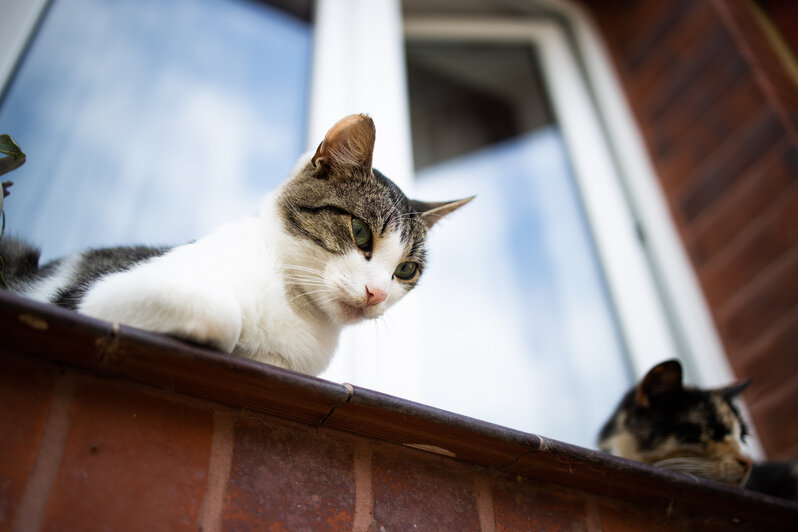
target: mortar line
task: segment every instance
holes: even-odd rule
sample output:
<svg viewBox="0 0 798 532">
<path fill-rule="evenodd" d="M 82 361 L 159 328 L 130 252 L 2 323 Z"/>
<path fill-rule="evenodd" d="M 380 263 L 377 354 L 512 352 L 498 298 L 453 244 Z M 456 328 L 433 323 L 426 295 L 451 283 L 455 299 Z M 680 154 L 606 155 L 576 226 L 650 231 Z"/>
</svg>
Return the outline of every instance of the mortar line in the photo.
<svg viewBox="0 0 798 532">
<path fill-rule="evenodd" d="M 231 471 L 234 446 L 234 426 L 232 414 L 225 410 L 215 410 L 213 414 L 213 430 L 210 453 L 206 489 L 200 511 L 198 527 L 202 532 L 221 532 L 223 528 L 223 522 L 224 498 Z"/>
<path fill-rule="evenodd" d="M 45 419 L 41 442 L 35 463 L 29 476 L 21 498 L 13 528 L 13 532 L 29 532 L 42 530 L 50 494 L 58 473 L 70 427 L 70 412 L 72 401 L 79 386 L 79 375 L 75 372 L 66 370 L 64 374 L 56 379 L 53 389 L 53 399 Z"/>
<path fill-rule="evenodd" d="M 492 491 L 491 479 L 484 474 L 478 472 L 474 472 L 474 480 L 476 492 L 476 498 L 477 508 L 481 532 L 496 532 L 495 514 Z"/>
<path fill-rule="evenodd" d="M 372 478 L 372 457 L 373 451 L 370 442 L 363 440 L 355 443 L 354 458 L 355 500 L 355 508 L 353 522 L 353 532 L 367 532 L 374 529 L 374 500 Z"/>
</svg>

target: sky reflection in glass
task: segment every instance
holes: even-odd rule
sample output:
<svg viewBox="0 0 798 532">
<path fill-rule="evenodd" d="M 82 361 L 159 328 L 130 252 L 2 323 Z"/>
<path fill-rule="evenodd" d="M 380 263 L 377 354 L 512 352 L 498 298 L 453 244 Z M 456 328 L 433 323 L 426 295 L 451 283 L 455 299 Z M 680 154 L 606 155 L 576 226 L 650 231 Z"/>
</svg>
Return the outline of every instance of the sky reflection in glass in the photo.
<svg viewBox="0 0 798 532">
<path fill-rule="evenodd" d="M 474 193 L 478 197 L 459 213 L 435 227 L 430 237 L 430 261 L 418 291 L 420 322 L 419 342 L 428 353 L 423 396 L 415 400 L 514 428 L 589 447 L 593 447 L 596 433 L 629 382 L 624 353 L 571 175 L 566 149 L 556 128 L 549 127 L 419 172 L 416 196 L 424 198 L 463 197 Z"/>
<path fill-rule="evenodd" d="M 28 155 L 28 163 L 14 175 L 15 186 L 6 203 L 9 233 L 25 237 L 43 248 L 46 259 L 88 247 L 129 243 L 177 244 L 202 236 L 223 222 L 255 211 L 262 194 L 284 179 L 304 147 L 311 37 L 311 26 L 268 6 L 242 0 L 59 0 L 54 2 L 0 109 L 0 131 L 10 133 Z"/>
</svg>

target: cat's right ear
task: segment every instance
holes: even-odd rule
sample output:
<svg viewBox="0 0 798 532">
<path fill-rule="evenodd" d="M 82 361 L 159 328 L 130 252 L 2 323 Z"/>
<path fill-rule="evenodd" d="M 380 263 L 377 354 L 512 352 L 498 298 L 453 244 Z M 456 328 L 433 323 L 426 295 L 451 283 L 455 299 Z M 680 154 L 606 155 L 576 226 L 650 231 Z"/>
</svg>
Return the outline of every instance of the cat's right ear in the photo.
<svg viewBox="0 0 798 532">
<path fill-rule="evenodd" d="M 637 386 L 636 395 L 636 402 L 639 406 L 648 407 L 652 397 L 659 395 L 665 395 L 683 390 L 682 381 L 682 366 L 678 360 L 672 359 L 661 363 L 653 367 L 645 376 Z"/>
<path fill-rule="evenodd" d="M 444 216 L 458 209 L 473 200 L 476 196 L 472 196 L 464 199 L 445 202 L 425 202 L 417 200 L 410 200 L 411 206 L 427 229 L 429 229 Z"/>
<path fill-rule="evenodd" d="M 341 119 L 329 130 L 320 144 L 311 160 L 313 165 L 319 172 L 319 177 L 326 176 L 329 170 L 363 169 L 367 171 L 371 169 L 376 132 L 373 120 L 369 116 L 362 114 L 354 114 Z"/>
<path fill-rule="evenodd" d="M 730 401 L 742 393 L 752 382 L 752 378 L 747 378 L 747 379 L 739 381 L 730 385 L 721 388 L 716 390 L 715 391 L 721 395 L 721 396 Z"/>
</svg>

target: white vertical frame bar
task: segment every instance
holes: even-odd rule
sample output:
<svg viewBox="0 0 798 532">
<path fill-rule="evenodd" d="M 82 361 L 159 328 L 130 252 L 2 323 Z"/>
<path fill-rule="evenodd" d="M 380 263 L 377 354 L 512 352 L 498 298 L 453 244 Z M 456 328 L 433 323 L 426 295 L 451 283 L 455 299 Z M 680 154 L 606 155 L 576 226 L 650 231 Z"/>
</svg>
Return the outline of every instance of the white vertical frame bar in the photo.
<svg viewBox="0 0 798 532">
<path fill-rule="evenodd" d="M 548 90 L 556 116 L 572 161 L 574 174 L 595 242 L 610 294 L 619 317 L 619 325 L 630 354 L 635 375 L 641 375 L 656 363 L 677 354 L 674 340 L 643 250 L 639 243 L 634 220 L 628 206 L 602 125 L 576 61 L 561 26 L 545 21 L 526 21 L 418 18 L 405 20 L 405 32 L 408 38 L 502 42 L 527 42 L 538 50 Z"/>
<path fill-rule="evenodd" d="M 353 113 L 367 113 L 374 119 L 377 131 L 374 165 L 404 190 L 408 195 L 412 193 L 412 158 L 401 8 L 399 0 L 317 0 L 314 34 L 314 51 L 309 119 L 309 149 L 315 149 L 327 130 L 340 118 Z M 418 397 L 422 362 L 417 356 L 412 293 L 387 312 L 386 317 L 345 329 L 331 367 L 320 376 L 337 381 L 345 381 L 406 397 Z"/>
<path fill-rule="evenodd" d="M 5 91 L 16 66 L 23 53 L 32 34 L 47 5 L 48 0 L 0 0 L 0 96 Z"/>
<path fill-rule="evenodd" d="M 405 190 L 412 185 L 412 157 L 404 57 L 404 41 L 399 0 L 318 0 L 314 33 L 314 51 L 309 118 L 309 149 L 315 149 L 326 131 L 340 118 L 353 113 L 368 113 L 377 124 L 377 138 L 373 164 Z"/>
</svg>

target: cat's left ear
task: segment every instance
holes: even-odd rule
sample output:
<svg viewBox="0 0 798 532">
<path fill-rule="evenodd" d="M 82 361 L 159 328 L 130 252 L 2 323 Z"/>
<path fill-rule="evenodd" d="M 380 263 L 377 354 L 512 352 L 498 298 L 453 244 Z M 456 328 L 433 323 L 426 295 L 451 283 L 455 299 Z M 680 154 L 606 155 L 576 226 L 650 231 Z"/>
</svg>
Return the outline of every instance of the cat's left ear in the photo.
<svg viewBox="0 0 798 532">
<path fill-rule="evenodd" d="M 434 224 L 444 216 L 456 210 L 473 200 L 476 196 L 473 196 L 463 199 L 446 202 L 425 202 L 417 200 L 410 200 L 411 206 L 416 214 L 418 214 L 427 229 L 431 228 Z"/>
<path fill-rule="evenodd" d="M 738 382 L 715 390 L 719 394 L 725 399 L 730 401 L 742 393 L 752 382 L 752 378 L 749 378 Z"/>
<path fill-rule="evenodd" d="M 668 395 L 682 390 L 682 366 L 678 360 L 672 359 L 661 363 L 655 366 L 649 371 L 638 385 L 636 392 L 636 403 L 641 406 L 648 407 L 652 397 L 660 395 Z"/>
<path fill-rule="evenodd" d="M 354 114 L 341 119 L 328 131 L 311 160 L 314 166 L 321 171 L 333 169 L 344 169 L 359 168 L 369 170 L 371 169 L 376 133 L 374 122 L 369 116 L 362 114 Z"/>
</svg>

